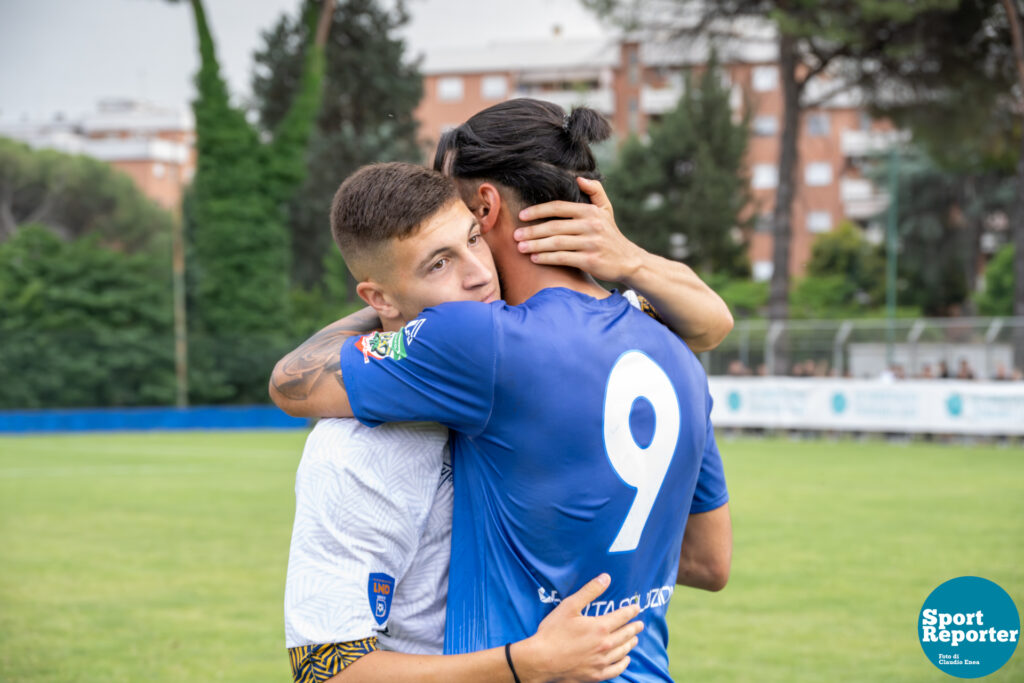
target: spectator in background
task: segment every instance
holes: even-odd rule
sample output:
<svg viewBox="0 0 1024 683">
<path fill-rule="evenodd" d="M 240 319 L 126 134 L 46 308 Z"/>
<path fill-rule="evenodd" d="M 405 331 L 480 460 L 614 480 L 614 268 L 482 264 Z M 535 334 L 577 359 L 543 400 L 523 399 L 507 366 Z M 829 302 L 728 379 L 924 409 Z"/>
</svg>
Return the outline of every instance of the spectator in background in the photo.
<svg viewBox="0 0 1024 683">
<path fill-rule="evenodd" d="M 997 366 L 996 371 L 992 379 L 995 381 L 1009 381 L 1011 378 L 1009 373 L 1004 363 L 999 363 Z"/>
<path fill-rule="evenodd" d="M 959 370 L 957 375 L 957 379 L 966 380 L 971 380 L 975 379 L 975 374 L 971 367 L 970 367 L 966 358 L 961 358 L 959 365 Z"/>
<path fill-rule="evenodd" d="M 726 373 L 731 376 L 749 376 L 752 374 L 749 368 L 739 359 L 735 359 L 730 362 Z"/>
<path fill-rule="evenodd" d="M 932 379 L 935 377 L 930 364 L 924 364 L 918 376 L 919 379 Z"/>
<path fill-rule="evenodd" d="M 818 375 L 818 367 L 813 359 L 806 359 L 796 363 L 792 367 L 791 372 L 791 376 L 798 377 L 827 376 L 827 362 L 826 365 L 825 375 Z"/>
<path fill-rule="evenodd" d="M 949 379 L 950 377 L 948 366 L 945 360 L 940 360 L 938 367 L 939 369 L 938 374 L 938 378 L 943 379 Z"/>
</svg>

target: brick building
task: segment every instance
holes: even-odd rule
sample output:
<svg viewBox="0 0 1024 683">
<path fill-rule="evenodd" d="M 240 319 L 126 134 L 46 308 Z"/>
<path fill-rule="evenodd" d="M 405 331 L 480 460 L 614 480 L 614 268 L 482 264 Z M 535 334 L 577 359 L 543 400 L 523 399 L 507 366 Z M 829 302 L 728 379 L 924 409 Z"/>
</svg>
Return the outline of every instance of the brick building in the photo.
<svg viewBox="0 0 1024 683">
<path fill-rule="evenodd" d="M 97 110 L 75 121 L 66 121 L 60 118 L 47 123 L 19 123 L 0 126 L 0 135 L 22 141 L 36 148 L 48 148 L 72 154 L 83 154 L 106 162 L 129 175 L 144 194 L 165 208 L 178 211 L 182 196 L 195 171 L 196 159 L 194 126 L 191 111 L 161 108 L 130 100 L 105 100 L 100 102 Z"/>
<path fill-rule="evenodd" d="M 567 40 L 556 34 L 547 41 L 430 52 L 423 63 L 424 97 L 417 111 L 423 142 L 430 156 L 441 132 L 468 119 L 473 113 L 504 99 L 529 96 L 566 106 L 587 105 L 608 116 L 619 140 L 632 133 L 643 135 L 650 123 L 675 107 L 683 93 L 686 72 L 703 68 L 710 51 L 700 39 L 674 44 L 615 39 Z M 881 239 L 880 227 L 871 222 L 886 205 L 888 198 L 860 174 L 861 161 L 887 148 L 895 134 L 885 122 L 872 121 L 858 105 L 856 92 L 835 95 L 820 107 L 804 113 L 799 134 L 799 164 L 796 174 L 797 188 L 792 217 L 791 271 L 803 274 L 815 235 L 831 230 L 846 218 L 864 225 L 870 238 Z M 751 134 L 747 162 L 756 216 L 750 240 L 750 256 L 755 279 L 769 279 L 772 273 L 770 215 L 778 179 L 777 165 L 782 116 L 782 101 L 773 28 L 750 24 L 740 27 L 740 37 L 715 44 L 736 114 L 750 112 Z M 811 81 L 809 97 L 830 85 Z"/>
</svg>

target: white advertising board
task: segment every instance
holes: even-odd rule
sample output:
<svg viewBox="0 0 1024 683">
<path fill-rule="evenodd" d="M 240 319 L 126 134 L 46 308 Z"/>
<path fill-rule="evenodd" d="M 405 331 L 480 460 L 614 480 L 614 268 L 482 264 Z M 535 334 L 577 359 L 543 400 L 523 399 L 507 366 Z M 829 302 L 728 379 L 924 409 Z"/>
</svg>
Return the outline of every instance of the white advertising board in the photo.
<svg viewBox="0 0 1024 683">
<path fill-rule="evenodd" d="M 722 427 L 992 435 L 1024 435 L 1024 382 L 996 382 L 937 380 L 883 382 L 879 380 L 768 377 L 740 378 L 714 376 L 708 378 L 714 405 L 711 418 L 715 426 Z"/>
</svg>

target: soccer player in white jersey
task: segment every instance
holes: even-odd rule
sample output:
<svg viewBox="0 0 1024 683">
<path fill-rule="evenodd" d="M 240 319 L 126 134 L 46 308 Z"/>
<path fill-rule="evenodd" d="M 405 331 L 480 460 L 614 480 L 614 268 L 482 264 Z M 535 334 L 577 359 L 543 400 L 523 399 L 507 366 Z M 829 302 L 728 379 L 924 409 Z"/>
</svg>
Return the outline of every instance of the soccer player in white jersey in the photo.
<svg viewBox="0 0 1024 683">
<path fill-rule="evenodd" d="M 380 646 L 409 653 L 438 653 L 442 628 L 451 508 L 450 471 L 441 464 L 446 432 L 433 425 L 390 425 L 371 431 L 351 421 L 323 421 L 310 437 L 297 480 L 298 503 L 289 572 L 287 605 L 288 639 L 297 680 L 321 680 Z M 489 256 L 471 224 L 451 232 L 450 244 L 438 239 L 451 221 L 443 210 L 396 243 L 390 266 L 398 278 L 379 277 L 380 254 L 352 256 L 351 245 L 345 256 L 361 281 L 360 293 L 382 318 L 407 322 L 423 307 L 446 299 L 494 300 L 497 291 Z M 515 643 L 512 651 L 524 680 L 538 674 L 543 680 L 568 671 L 576 680 L 600 680 L 616 673 L 612 662 L 588 677 L 583 652 L 577 669 L 571 656 L 590 647 L 581 640 L 580 629 L 592 628 L 577 612 L 604 588 L 590 584 L 579 596 L 568 599 L 544 623 L 532 643 Z M 407 671 L 415 681 L 428 678 L 427 667 L 449 680 L 477 680 L 494 675 L 511 675 L 500 653 L 488 652 L 442 659 L 365 657 L 360 666 L 351 666 L 339 680 L 397 680 Z M 315 365 L 321 345 L 339 330 L 334 325 L 310 340 L 290 361 L 291 384 L 283 387 L 293 397 L 300 394 L 301 384 L 322 379 Z M 698 281 L 689 296 L 666 308 L 692 329 L 717 316 L 715 296 Z M 608 269 L 627 252 L 608 212 L 608 221 L 595 227 L 592 263 Z M 366 350 L 368 354 L 400 354 L 402 344 L 415 343 L 407 325 L 404 338 Z M 668 273 L 662 301 L 669 301 L 679 280 L 679 273 Z M 375 260 L 377 278 L 360 271 L 360 256 Z M 558 669 L 542 669 L 552 650 L 559 651 Z M 447 291 L 436 273 L 444 270 L 453 287 Z M 603 625 L 610 631 L 627 618 Z M 409 197 L 424 190 L 408 186 Z M 296 372 L 303 365 L 313 370 Z"/>
</svg>

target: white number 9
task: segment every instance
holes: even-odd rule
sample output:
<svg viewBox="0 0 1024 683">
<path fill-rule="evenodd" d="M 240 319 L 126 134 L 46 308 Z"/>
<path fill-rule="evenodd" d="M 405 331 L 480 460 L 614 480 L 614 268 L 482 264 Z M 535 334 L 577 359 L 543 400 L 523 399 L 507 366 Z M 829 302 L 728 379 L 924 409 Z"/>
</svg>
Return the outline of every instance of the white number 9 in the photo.
<svg viewBox="0 0 1024 683">
<path fill-rule="evenodd" d="M 618 533 L 609 549 L 610 553 L 632 551 L 636 549 L 646 523 L 672 460 L 678 439 L 681 419 L 677 395 L 668 376 L 656 362 L 640 351 L 632 350 L 620 355 L 609 375 L 605 396 L 603 419 L 604 444 L 609 460 L 620 478 L 628 485 L 636 489 L 636 495 Z M 630 415 L 634 401 L 641 397 L 646 398 L 654 409 L 655 421 L 654 434 L 648 446 L 643 448 L 637 444 L 630 427 Z"/>
</svg>

